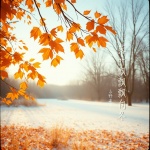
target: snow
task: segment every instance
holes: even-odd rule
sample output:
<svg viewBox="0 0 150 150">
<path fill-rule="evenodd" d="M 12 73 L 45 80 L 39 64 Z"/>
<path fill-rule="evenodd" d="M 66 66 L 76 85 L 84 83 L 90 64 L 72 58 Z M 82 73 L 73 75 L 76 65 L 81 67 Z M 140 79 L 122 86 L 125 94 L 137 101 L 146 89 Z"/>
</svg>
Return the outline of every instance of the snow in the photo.
<svg viewBox="0 0 150 150">
<path fill-rule="evenodd" d="M 44 106 L 34 107 L 26 107 L 22 106 L 16 107 L 11 107 L 1 106 L 1 125 L 13 125 L 11 124 L 30 127 L 37 127 L 41 126 L 47 128 L 49 128 L 55 125 L 59 125 L 66 126 L 70 128 L 73 128 L 77 130 L 85 130 L 89 129 L 93 130 L 96 129 L 101 130 L 105 129 L 106 130 L 117 131 L 134 132 L 138 134 L 145 133 L 149 133 L 149 104 L 133 104 L 133 106 L 126 106 L 126 109 L 124 111 L 124 118 L 122 121 L 119 117 L 120 109 L 120 104 L 112 102 L 96 102 L 76 100 L 68 100 L 46 99 L 38 99 L 38 103 L 44 104 Z"/>
</svg>

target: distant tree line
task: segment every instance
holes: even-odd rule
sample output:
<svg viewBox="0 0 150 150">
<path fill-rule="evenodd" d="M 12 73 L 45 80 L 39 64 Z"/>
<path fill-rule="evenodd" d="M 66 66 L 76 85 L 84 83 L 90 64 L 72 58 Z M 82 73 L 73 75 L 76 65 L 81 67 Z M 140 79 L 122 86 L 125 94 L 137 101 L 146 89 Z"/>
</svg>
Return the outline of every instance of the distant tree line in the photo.
<svg viewBox="0 0 150 150">
<path fill-rule="evenodd" d="M 36 98 L 56 99 L 63 99 L 61 100 L 74 99 L 84 100 L 95 101 L 109 101 L 109 99 L 108 95 L 110 90 L 112 91 L 112 101 L 117 102 L 119 102 L 118 94 L 117 79 L 113 77 L 112 78 L 112 74 L 102 77 L 101 82 L 101 86 L 99 90 L 100 90 L 100 96 L 99 94 L 91 84 L 91 82 L 87 82 L 83 81 L 79 84 L 77 83 L 73 85 L 60 86 L 56 85 L 50 85 L 48 84 L 44 86 L 44 88 L 37 87 L 35 83 L 29 83 L 28 93 L 32 95 Z M 136 79 L 135 82 L 135 90 L 133 94 L 132 101 L 133 102 L 148 102 L 149 98 L 146 88 L 144 84 L 141 79 Z M 1 87 L 0 96 L 5 96 L 6 93 L 9 92 L 10 89 L 8 87 L 5 83 L 1 82 Z M 10 82 L 14 87 L 17 87 L 19 84 L 16 80 L 12 79 L 9 81 L 7 79 L 7 82 Z"/>
</svg>

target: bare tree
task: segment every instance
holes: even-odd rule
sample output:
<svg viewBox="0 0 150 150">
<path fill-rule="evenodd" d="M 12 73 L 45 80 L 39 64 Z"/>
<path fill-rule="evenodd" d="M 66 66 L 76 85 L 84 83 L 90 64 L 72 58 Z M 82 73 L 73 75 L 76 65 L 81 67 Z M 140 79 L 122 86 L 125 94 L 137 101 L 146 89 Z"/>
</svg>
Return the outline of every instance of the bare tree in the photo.
<svg viewBox="0 0 150 150">
<path fill-rule="evenodd" d="M 84 81 L 89 84 L 89 85 L 91 89 L 93 88 L 96 93 L 98 101 L 99 100 L 101 100 L 102 83 L 102 81 L 104 77 L 105 73 L 104 69 L 105 65 L 104 60 L 105 56 L 104 58 L 104 52 L 100 50 L 96 52 L 96 53 L 97 54 L 93 53 L 89 56 L 91 57 L 85 60 L 84 70 L 83 68 L 84 72 Z"/>
<path fill-rule="evenodd" d="M 148 102 L 149 94 L 149 44 L 147 44 L 143 42 L 142 42 L 140 46 L 140 50 L 141 49 L 138 55 L 137 64 L 138 68 L 139 67 L 143 83 L 144 83 L 147 95 L 147 97 L 146 101 Z"/>
<path fill-rule="evenodd" d="M 114 6 L 113 4 L 107 3 L 106 11 L 108 12 L 110 19 L 110 23 L 112 27 L 116 30 L 117 34 L 116 36 L 111 35 L 107 35 L 109 36 L 110 46 L 107 48 L 116 63 L 116 65 L 120 68 L 124 68 L 124 73 L 122 77 L 125 79 L 125 89 L 126 99 L 125 99 L 129 106 L 132 106 L 132 97 L 134 90 L 134 83 L 136 70 L 135 65 L 139 51 L 141 50 L 140 48 L 140 44 L 146 39 L 149 33 L 148 24 L 148 15 L 149 13 L 147 8 L 146 7 L 147 4 L 146 1 L 140 0 L 128 0 L 126 1 L 121 1 L 121 3 L 117 5 L 119 6 Z M 141 39 L 139 40 L 136 39 Z"/>
</svg>

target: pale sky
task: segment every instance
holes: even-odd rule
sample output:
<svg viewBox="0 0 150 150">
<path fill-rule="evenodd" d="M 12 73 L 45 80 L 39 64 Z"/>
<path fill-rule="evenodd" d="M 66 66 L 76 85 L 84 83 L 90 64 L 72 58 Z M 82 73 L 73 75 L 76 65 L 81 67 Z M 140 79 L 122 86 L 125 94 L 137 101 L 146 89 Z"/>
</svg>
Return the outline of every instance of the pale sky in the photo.
<svg viewBox="0 0 150 150">
<path fill-rule="evenodd" d="M 42 55 L 37 53 L 39 51 L 41 46 L 32 38 L 30 38 L 30 31 L 32 28 L 34 26 L 39 26 L 36 21 L 33 19 L 33 26 L 32 25 L 29 26 L 23 23 L 24 22 L 19 22 L 15 24 L 16 29 L 14 33 L 16 34 L 18 38 L 23 39 L 29 49 L 25 55 L 25 60 L 28 60 L 33 57 L 34 58 L 38 61 L 43 62 L 41 63 L 41 67 L 42 68 L 38 69 L 40 73 L 46 77 L 46 82 L 50 84 L 54 84 L 61 85 L 68 84 L 75 80 L 77 80 L 80 78 L 82 69 L 81 62 L 82 64 L 84 60 L 76 59 L 74 54 L 70 50 L 70 46 L 68 42 L 65 42 L 63 44 L 65 50 L 65 54 L 60 54 L 63 58 L 64 60 L 55 68 L 50 65 L 50 60 L 43 61 L 42 59 Z M 85 10 L 92 10 L 92 14 L 93 13 L 97 10 L 101 10 L 103 7 L 103 1 L 96 0 L 94 1 L 84 0 L 86 1 L 78 0 L 77 0 L 77 4 L 75 4 L 76 8 L 82 13 Z M 52 27 L 55 27 L 62 24 L 61 23 L 58 19 L 57 15 L 54 13 L 43 7 L 41 7 L 41 13 L 43 17 L 47 19 L 47 25 L 50 31 Z M 78 16 L 78 21 L 76 15 L 73 10 L 68 7 L 69 13 L 69 14 L 73 19 L 75 18 L 80 24 L 84 24 L 84 19 L 80 16 Z M 13 71 L 17 71 L 18 67 L 16 67 L 12 66 L 9 70 L 9 75 L 13 75 L 15 72 Z M 85 54 L 92 50 L 86 47 L 83 49 Z M 65 41 L 65 36 L 63 33 L 61 36 L 64 40 Z M 38 15 L 34 13 L 35 17 L 35 18 L 39 19 Z M 84 56 L 87 57 L 87 55 Z"/>
<path fill-rule="evenodd" d="M 64 40 L 64 41 L 63 45 L 65 50 L 65 54 L 60 54 L 63 58 L 64 60 L 55 68 L 50 65 L 50 60 L 43 61 L 42 59 L 42 55 L 37 53 L 41 47 L 33 38 L 30 38 L 30 31 L 33 27 L 34 26 L 39 26 L 36 21 L 33 19 L 33 26 L 31 25 L 24 25 L 24 23 L 20 22 L 16 23 L 16 29 L 15 34 L 16 34 L 18 38 L 23 39 L 29 49 L 25 56 L 25 59 L 28 60 L 33 57 L 34 58 L 42 63 L 40 69 L 38 69 L 40 73 L 46 77 L 46 81 L 48 84 L 52 84 L 63 85 L 68 84 L 75 80 L 79 80 L 82 74 L 82 65 L 84 61 L 91 51 L 88 47 L 83 48 L 85 54 L 85 58 L 82 59 L 84 60 L 76 59 L 74 54 L 70 50 L 70 46 L 68 42 L 65 42 L 65 36 L 63 33 L 61 36 Z M 104 13 L 105 1 L 106 0 L 77 0 L 77 4 L 75 4 L 75 6 L 81 13 L 85 10 L 91 10 L 91 14 L 93 14 L 97 9 L 103 15 L 107 15 Z M 61 23 L 58 19 L 57 15 L 54 13 L 43 7 L 41 7 L 41 13 L 43 17 L 47 19 L 46 23 L 49 30 L 54 27 L 55 27 L 62 24 Z M 69 11 L 69 15 L 72 16 L 73 19 L 77 19 L 76 15 L 73 10 L 68 7 Z M 78 20 L 76 21 L 82 25 L 86 24 L 85 23 L 84 19 L 80 16 L 78 14 Z M 12 75 L 16 72 L 13 71 L 17 69 L 18 68 L 11 67 L 9 70 L 9 74 Z M 110 57 L 108 57 L 106 61 L 108 64 L 111 63 Z M 38 15 L 34 13 L 35 14 L 35 18 L 39 19 Z M 120 0 L 114 0 L 116 2 Z"/>
</svg>

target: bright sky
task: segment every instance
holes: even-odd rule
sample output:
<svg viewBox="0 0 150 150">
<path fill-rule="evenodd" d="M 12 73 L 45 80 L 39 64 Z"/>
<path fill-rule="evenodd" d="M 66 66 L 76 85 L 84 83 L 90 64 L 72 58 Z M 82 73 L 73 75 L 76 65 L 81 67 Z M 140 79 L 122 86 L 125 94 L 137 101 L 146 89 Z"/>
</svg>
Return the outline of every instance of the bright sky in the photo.
<svg viewBox="0 0 150 150">
<path fill-rule="evenodd" d="M 74 53 L 70 52 L 70 47 L 69 43 L 64 42 L 63 46 L 65 50 L 65 54 L 59 54 L 65 59 L 55 68 L 50 65 L 50 61 L 43 61 L 42 59 L 42 55 L 37 53 L 40 49 L 38 42 L 34 41 L 34 39 L 30 37 L 30 31 L 33 27 L 34 26 L 39 26 L 35 20 L 33 18 L 33 26 L 24 25 L 21 21 L 16 24 L 16 31 L 17 37 L 24 40 L 27 45 L 29 49 L 26 55 L 25 59 L 29 60 L 31 58 L 35 58 L 37 62 L 38 61 L 42 62 L 41 67 L 39 70 L 40 73 L 43 74 L 46 78 L 47 83 L 52 84 L 63 85 L 71 83 L 72 81 L 79 80 L 82 74 L 82 65 L 84 61 L 89 54 L 85 55 L 91 51 L 91 50 L 86 47 L 84 48 L 85 58 L 82 59 L 84 60 L 76 59 Z M 97 10 L 104 15 L 107 15 L 104 13 L 105 1 L 105 0 L 77 0 L 77 4 L 75 6 L 81 13 L 85 10 L 92 10 L 91 14 L 92 14 Z M 42 16 L 47 20 L 46 22 L 49 29 L 49 30 L 54 27 L 55 27 L 62 24 L 61 23 L 58 19 L 57 15 L 49 10 L 43 7 L 40 8 Z M 72 9 L 68 8 L 69 10 L 69 15 L 73 17 L 72 18 L 76 20 L 77 16 L 76 15 Z M 85 21 L 81 16 L 78 16 L 78 20 L 77 21 L 82 25 L 84 25 Z M 16 68 L 12 67 L 9 71 L 10 75 L 11 74 L 15 72 L 12 72 L 12 69 L 17 71 Z M 111 62 L 110 57 L 108 57 L 106 62 L 109 64 Z M 39 19 L 38 14 L 34 14 L 38 21 Z M 63 33 L 61 36 L 64 40 L 65 42 L 65 36 Z M 118 0 L 114 0 L 114 2 L 120 1 Z"/>
</svg>

